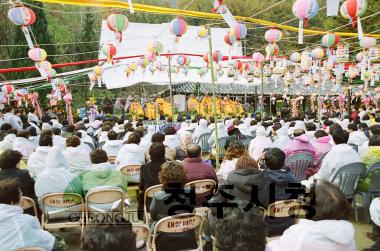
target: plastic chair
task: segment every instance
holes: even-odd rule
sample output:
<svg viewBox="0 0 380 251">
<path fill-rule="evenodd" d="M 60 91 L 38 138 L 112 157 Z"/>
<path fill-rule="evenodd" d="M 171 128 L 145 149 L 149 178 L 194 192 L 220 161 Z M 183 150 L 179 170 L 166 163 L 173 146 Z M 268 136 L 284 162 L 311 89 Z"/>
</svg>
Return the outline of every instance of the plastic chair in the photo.
<svg viewBox="0 0 380 251">
<path fill-rule="evenodd" d="M 88 142 L 82 142 L 87 145 L 91 148 L 92 151 L 96 149 L 95 148 L 94 145 Z"/>
<path fill-rule="evenodd" d="M 85 201 L 85 211 L 86 223 L 107 223 L 110 215 L 113 223 L 114 218 L 112 214 L 123 214 L 124 210 L 124 197 L 125 199 L 124 193 L 121 189 L 113 188 L 108 188 L 100 189 L 94 188 L 96 189 L 91 190 L 86 194 Z M 95 221 L 93 220 L 90 221 L 90 214 L 93 214 Z M 103 218 L 104 222 L 96 222 Z M 98 217 L 98 214 L 103 214 L 102 217 Z"/>
<path fill-rule="evenodd" d="M 31 208 L 33 208 L 34 214 L 34 216 L 38 217 L 37 210 L 37 208 L 35 202 L 32 198 L 24 196 L 22 196 L 21 202 L 21 206 L 23 209 L 24 210 Z"/>
<path fill-rule="evenodd" d="M 289 168 L 291 172 L 298 181 L 305 180 L 307 177 L 307 170 L 308 168 L 313 166 L 314 160 L 312 155 L 303 153 L 299 153 L 299 154 L 294 155 L 287 158 L 285 162 L 285 166 Z"/>
<path fill-rule="evenodd" d="M 219 159 L 223 159 L 225 155 L 226 149 L 225 151 L 226 140 L 227 142 L 227 137 L 223 137 L 223 138 L 218 139 L 218 153 L 216 154 L 219 154 Z"/>
<path fill-rule="evenodd" d="M 369 207 L 372 199 L 380 195 L 380 162 L 376 162 L 368 169 L 366 174 L 364 178 L 368 176 L 369 175 L 371 175 L 371 183 L 369 184 L 369 188 L 367 192 L 359 192 L 359 194 L 363 197 L 364 205 L 364 217 L 366 222 L 369 223 Z"/>
<path fill-rule="evenodd" d="M 202 153 L 206 153 L 210 151 L 210 146 L 208 142 L 209 139 L 211 135 L 211 133 L 207 133 L 200 135 L 200 136 L 197 143 L 198 144 L 202 147 L 201 148 Z"/>
<path fill-rule="evenodd" d="M 193 229 L 196 234 L 197 248 L 191 250 L 198 250 L 203 251 L 202 237 L 202 233 L 200 230 L 202 229 L 203 219 L 201 216 L 193 214 L 181 214 L 173 216 L 169 216 L 161 219 L 155 224 L 153 233 L 151 250 L 156 251 L 156 238 L 160 232 L 167 233 L 179 233 L 188 231 Z"/>
<path fill-rule="evenodd" d="M 252 131 L 251 134 L 254 139 L 256 136 L 256 131 Z"/>
<path fill-rule="evenodd" d="M 41 220 L 41 224 L 43 229 L 55 229 L 76 227 L 80 226 L 82 231 L 84 224 L 84 212 L 82 208 L 84 203 L 82 196 L 78 194 L 74 193 L 53 193 L 44 195 L 41 199 L 42 215 Z M 56 208 L 56 210 L 50 209 L 52 208 Z M 46 208 L 49 207 L 49 210 Z"/>
<path fill-rule="evenodd" d="M 358 221 L 357 206 L 356 204 L 355 195 L 355 190 L 357 186 L 359 180 L 363 175 L 365 173 L 366 169 L 364 164 L 360 162 L 354 162 L 356 163 L 351 163 L 343 166 L 338 169 L 335 173 L 331 181 L 336 184 L 345 195 L 347 199 L 352 199 L 353 206 L 355 211 L 355 219 L 357 223 Z"/>
<path fill-rule="evenodd" d="M 103 141 L 98 144 L 98 148 L 101 148 L 105 145 L 106 141 Z"/>
<path fill-rule="evenodd" d="M 148 198 L 153 198 L 154 194 L 157 192 L 162 191 L 163 185 L 161 184 L 153 186 L 152 186 L 146 189 L 144 195 L 144 216 L 146 224 L 148 224 L 150 220 L 150 214 L 147 209 L 147 202 Z"/>
<path fill-rule="evenodd" d="M 245 138 L 247 139 L 243 139 L 242 142 L 246 149 L 248 150 L 249 148 L 250 143 L 252 139 L 250 138 Z"/>
</svg>

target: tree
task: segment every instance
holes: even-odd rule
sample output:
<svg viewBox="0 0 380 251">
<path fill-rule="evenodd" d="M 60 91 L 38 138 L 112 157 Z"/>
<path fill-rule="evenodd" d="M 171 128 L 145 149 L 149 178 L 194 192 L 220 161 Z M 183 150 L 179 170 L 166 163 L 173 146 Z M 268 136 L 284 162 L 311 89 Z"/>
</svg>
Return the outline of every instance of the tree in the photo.
<svg viewBox="0 0 380 251">
<path fill-rule="evenodd" d="M 27 6 L 35 12 L 36 16 L 36 21 L 31 27 L 33 33 L 38 44 L 52 44 L 40 47 L 46 50 L 48 56 L 47 59 L 49 62 L 54 63 L 55 62 L 55 58 L 49 55 L 56 55 L 56 50 L 52 36 L 48 30 L 48 21 L 46 17 L 45 12 L 42 8 L 43 8 L 43 3 L 27 0 L 25 0 L 24 3 L 30 3 L 38 7 L 38 8 Z M 27 55 L 29 48 L 27 47 L 13 47 L 10 51 L 10 59 L 23 58 L 27 57 Z M 21 28 L 17 27 L 13 32 L 12 37 L 12 44 L 21 45 L 26 45 L 26 40 Z M 20 59 L 22 60 L 10 61 L 8 63 L 8 67 L 24 67 L 33 65 L 30 59 Z M 10 77 L 13 79 L 25 78 L 38 76 L 38 72 L 34 71 L 35 72 L 26 72 L 10 74 Z"/>
</svg>

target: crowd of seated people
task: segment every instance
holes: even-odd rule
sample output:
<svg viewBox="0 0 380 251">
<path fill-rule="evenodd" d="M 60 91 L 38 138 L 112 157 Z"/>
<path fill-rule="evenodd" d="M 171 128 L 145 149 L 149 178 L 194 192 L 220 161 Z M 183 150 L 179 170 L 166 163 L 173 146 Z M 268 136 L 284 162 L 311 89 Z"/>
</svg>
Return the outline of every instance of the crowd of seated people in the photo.
<svg viewBox="0 0 380 251">
<path fill-rule="evenodd" d="M 368 110 L 362 116 L 355 119 L 322 117 L 320 123 L 314 116 L 290 118 L 228 118 L 217 120 L 199 117 L 191 121 L 178 120 L 176 124 L 171 117 L 163 127 L 145 126 L 141 121 L 121 120 L 117 117 L 100 117 L 91 122 L 86 118 L 77 120 L 73 125 L 44 115 L 40 119 L 32 108 L 22 120 L 12 107 L 3 108 L 4 117 L 0 121 L 0 250 L 14 250 L 33 246 L 51 250 L 64 250 L 64 241 L 57 235 L 53 235 L 40 227 L 43 197 L 53 193 L 76 193 L 84 198 L 91 192 L 112 187 L 131 197 L 130 187 L 138 186 L 136 195 L 138 220 L 153 231 L 158 221 L 168 216 L 193 212 L 198 207 L 209 207 L 208 217 L 204 215 L 204 232 L 202 237 L 206 245 L 212 241 L 214 246 L 220 250 L 356 250 L 354 226 L 349 222 L 350 202 L 340 189 L 340 183 L 333 178 L 345 166 L 355 163 L 364 163 L 367 170 L 374 164 L 380 161 L 380 120 Z M 131 222 L 123 221 L 102 225 L 93 224 L 85 226 L 81 239 L 81 250 L 134 250 L 136 237 Z M 197 248 L 197 232 L 191 229 L 177 233 L 159 233 L 156 239 L 156 250 L 184 250 Z M 314 207 L 315 214 L 305 219 L 296 219 L 294 215 L 278 218 L 267 215 L 268 207 L 286 200 L 295 200 Z M 300 180 L 288 165 L 287 160 L 300 155 L 310 157 L 312 161 L 305 171 L 305 179 Z M 374 230 L 367 235 L 376 242 L 374 249 L 380 242 L 379 221 L 376 217 L 376 212 L 380 211 L 380 204 L 376 198 L 371 205 L 371 214 Z M 187 183 L 206 179 L 216 187 L 205 194 L 195 194 L 194 187 L 186 187 Z M 363 173 L 356 188 L 357 192 L 367 192 L 373 180 L 371 176 Z M 29 197 L 37 204 L 37 217 L 31 216 L 34 212 L 28 208 L 23 214 L 21 195 Z M 144 192 L 154 185 L 162 185 L 161 191 L 157 192 L 146 203 L 149 219 L 144 211 Z M 295 187 L 303 191 L 315 191 L 314 205 L 307 197 L 307 193 L 299 194 L 292 193 L 290 187 Z M 225 153 L 217 164 L 216 159 L 218 143 L 223 138 Z M 129 166 L 137 167 L 138 173 L 129 175 L 122 170 Z M 203 144 L 209 144 L 206 152 Z M 208 139 L 200 141 L 206 134 Z"/>
</svg>

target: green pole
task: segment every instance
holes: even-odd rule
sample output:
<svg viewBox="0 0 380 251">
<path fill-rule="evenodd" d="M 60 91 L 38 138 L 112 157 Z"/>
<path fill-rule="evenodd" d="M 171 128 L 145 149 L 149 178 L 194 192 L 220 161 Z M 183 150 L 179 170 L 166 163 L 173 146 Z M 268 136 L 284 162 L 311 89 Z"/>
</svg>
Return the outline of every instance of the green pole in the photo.
<svg viewBox="0 0 380 251">
<path fill-rule="evenodd" d="M 172 116 L 173 122 L 174 120 L 174 101 L 173 96 L 172 79 L 172 74 L 171 61 L 171 57 L 169 54 L 168 58 L 169 74 L 169 81 L 170 93 L 172 113 L 171 118 Z M 170 51 L 167 52 L 170 53 Z"/>
<path fill-rule="evenodd" d="M 215 132 L 215 137 L 216 137 L 215 141 L 216 149 L 216 153 L 217 153 L 215 157 L 216 159 L 216 169 L 218 170 L 220 166 L 219 158 L 219 154 L 218 135 L 218 129 L 217 125 L 218 121 L 216 110 L 216 88 L 214 70 L 213 63 L 212 48 L 211 29 L 210 25 L 209 27 L 208 25 L 208 32 L 209 52 L 209 56 L 211 75 L 212 84 L 213 98 L 213 110 L 214 114 Z"/>
</svg>

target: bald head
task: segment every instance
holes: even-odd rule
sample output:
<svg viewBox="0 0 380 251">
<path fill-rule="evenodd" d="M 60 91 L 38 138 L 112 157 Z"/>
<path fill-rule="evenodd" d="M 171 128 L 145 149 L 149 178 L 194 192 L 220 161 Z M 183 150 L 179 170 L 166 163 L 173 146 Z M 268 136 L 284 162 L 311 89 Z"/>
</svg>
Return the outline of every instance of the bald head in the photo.
<svg viewBox="0 0 380 251">
<path fill-rule="evenodd" d="M 189 144 L 187 148 L 187 154 L 189 158 L 196 158 L 200 156 L 201 152 L 201 147 L 197 144 Z"/>
</svg>

